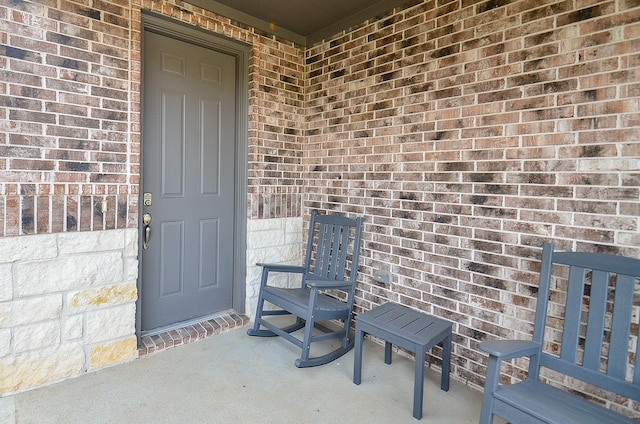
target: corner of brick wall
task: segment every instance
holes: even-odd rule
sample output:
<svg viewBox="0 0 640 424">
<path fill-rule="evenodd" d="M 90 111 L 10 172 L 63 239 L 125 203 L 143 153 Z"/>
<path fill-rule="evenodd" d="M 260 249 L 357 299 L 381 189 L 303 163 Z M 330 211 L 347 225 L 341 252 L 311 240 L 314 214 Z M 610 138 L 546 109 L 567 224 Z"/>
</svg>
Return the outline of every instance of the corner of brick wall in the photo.
<svg viewBox="0 0 640 424">
<path fill-rule="evenodd" d="M 640 85 L 638 4 L 633 2 L 554 2 L 412 2 L 310 47 L 305 57 L 308 65 L 306 171 L 303 207 L 365 216 L 364 245 L 356 313 L 390 300 L 454 321 L 454 375 L 474 387 L 483 387 L 486 359 L 476 348 L 478 341 L 499 338 L 531 338 L 542 242 L 553 241 L 559 248 L 639 256 L 640 168 Z M 378 269 L 392 272 L 393 284 L 378 283 L 371 276 Z M 520 362 L 505 370 L 512 377 L 521 377 L 527 368 Z M 635 407 L 627 403 L 616 406 L 632 414 Z"/>
</svg>

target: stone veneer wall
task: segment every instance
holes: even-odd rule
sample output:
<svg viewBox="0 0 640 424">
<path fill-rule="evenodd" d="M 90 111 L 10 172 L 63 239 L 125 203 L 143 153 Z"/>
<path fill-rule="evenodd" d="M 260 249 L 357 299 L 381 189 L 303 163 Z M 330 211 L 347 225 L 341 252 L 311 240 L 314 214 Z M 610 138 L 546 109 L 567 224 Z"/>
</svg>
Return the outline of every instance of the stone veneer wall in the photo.
<svg viewBox="0 0 640 424">
<path fill-rule="evenodd" d="M 248 225 L 247 256 L 247 268 L 246 313 L 252 318 L 255 314 L 262 270 L 256 263 L 284 263 L 296 265 L 301 265 L 303 260 L 303 251 L 302 247 L 303 235 L 302 217 L 295 218 L 278 218 L 255 220 L 249 220 Z M 285 274 L 271 274 L 269 284 L 285 287 L 291 286 L 297 282 L 296 277 Z"/>
<path fill-rule="evenodd" d="M 356 309 L 358 313 L 390 300 L 454 321 L 453 370 L 455 376 L 478 388 L 484 384 L 486 357 L 475 348 L 478 341 L 501 338 L 531 338 L 542 242 L 553 241 L 559 249 L 579 249 L 640 257 L 640 2 L 627 0 L 611 1 L 430 1 L 416 1 L 343 32 L 308 49 L 307 116 L 309 137 L 304 155 L 307 171 L 303 207 L 366 216 L 365 246 Z M 640 404 L 596 393 L 598 401 L 638 417 Z M 394 284 L 380 284 L 370 277 L 377 268 L 392 271 Z M 506 370 L 510 379 L 526 373 L 524 360 Z M 582 383 L 557 381 L 575 391 L 586 389 Z M 630 364 L 634 359 L 635 340 L 631 340 Z"/>
<path fill-rule="evenodd" d="M 138 275 L 137 248 L 137 229 L 73 232 L 0 238 L 0 377 L 0 393 L 12 393 L 135 358 L 137 342 L 135 331 L 136 280 Z"/>
</svg>

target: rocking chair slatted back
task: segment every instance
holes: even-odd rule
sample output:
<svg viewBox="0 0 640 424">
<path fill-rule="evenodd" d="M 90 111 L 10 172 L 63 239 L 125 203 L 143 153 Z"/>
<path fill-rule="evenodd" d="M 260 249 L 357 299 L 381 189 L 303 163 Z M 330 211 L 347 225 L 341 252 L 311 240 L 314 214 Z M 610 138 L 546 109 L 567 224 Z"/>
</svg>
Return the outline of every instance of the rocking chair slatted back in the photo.
<svg viewBox="0 0 640 424">
<path fill-rule="evenodd" d="M 309 237 L 307 243 L 306 258 L 305 263 L 309 264 L 309 274 L 317 277 L 338 280 L 343 280 L 344 278 L 349 251 L 350 231 L 351 227 L 346 226 L 347 219 L 338 219 L 328 220 L 329 215 L 315 215 L 315 224 L 318 226 L 317 237 Z M 355 250 L 352 262 L 356 264 L 360 252 Z M 314 250 L 314 242 L 316 245 Z"/>
</svg>

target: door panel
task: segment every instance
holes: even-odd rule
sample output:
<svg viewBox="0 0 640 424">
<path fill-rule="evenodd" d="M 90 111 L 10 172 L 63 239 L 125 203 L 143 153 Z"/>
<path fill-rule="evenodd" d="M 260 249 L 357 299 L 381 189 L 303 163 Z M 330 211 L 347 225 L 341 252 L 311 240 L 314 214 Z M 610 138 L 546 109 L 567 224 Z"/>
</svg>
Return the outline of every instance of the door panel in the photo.
<svg viewBox="0 0 640 424">
<path fill-rule="evenodd" d="M 202 178 L 201 185 L 201 195 L 217 195 L 219 192 L 219 170 L 217 157 L 220 157 L 219 133 L 220 131 L 221 119 L 220 115 L 221 107 L 220 103 L 209 100 L 203 100 L 201 104 L 201 110 L 203 114 L 201 121 L 202 125 L 201 134 L 216 134 L 216 137 L 212 137 L 208 144 L 205 140 L 201 140 L 201 146 L 202 152 L 200 165 Z"/>
<path fill-rule="evenodd" d="M 162 174 L 162 192 L 163 197 L 175 196 L 180 197 L 184 197 L 184 178 L 185 164 L 184 164 L 186 144 L 185 135 L 185 103 L 186 101 L 184 93 L 174 93 L 162 91 L 162 108 L 160 112 L 162 153 L 162 165 L 159 170 Z"/>
<path fill-rule="evenodd" d="M 160 298 L 166 298 L 169 296 L 183 293 L 184 282 L 183 281 L 183 266 L 184 260 L 183 256 L 184 246 L 184 222 L 161 222 L 159 226 L 160 228 L 160 241 L 159 245 L 160 263 Z M 147 261 L 149 265 L 151 261 Z"/>
<path fill-rule="evenodd" d="M 219 235 L 218 227 L 219 220 L 205 220 L 201 221 L 201 239 L 200 253 L 201 257 L 200 262 L 200 288 L 206 288 L 215 286 L 219 280 L 217 273 L 218 269 Z"/>
<path fill-rule="evenodd" d="M 235 195 L 236 59 L 229 55 L 145 30 L 144 41 L 144 115 L 143 138 L 143 192 L 153 194 L 151 206 L 141 205 L 141 212 L 152 215 L 148 248 L 142 252 L 141 329 L 146 331 L 231 308 L 233 301 L 233 264 L 235 216 Z M 143 224 L 141 236 L 144 242 L 145 229 Z"/>
</svg>

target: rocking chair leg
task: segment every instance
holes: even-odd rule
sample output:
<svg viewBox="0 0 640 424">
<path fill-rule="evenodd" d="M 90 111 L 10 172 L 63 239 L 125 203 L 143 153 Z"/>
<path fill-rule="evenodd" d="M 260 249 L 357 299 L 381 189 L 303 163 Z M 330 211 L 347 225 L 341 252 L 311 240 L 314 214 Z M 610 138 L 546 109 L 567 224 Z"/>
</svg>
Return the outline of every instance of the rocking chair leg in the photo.
<svg viewBox="0 0 640 424">
<path fill-rule="evenodd" d="M 333 332 L 320 324 L 316 323 L 313 316 L 306 318 L 308 319 L 302 346 L 302 353 L 301 357 L 295 361 L 295 365 L 299 368 L 316 366 L 328 363 L 342 356 L 351 350 L 354 346 L 354 341 L 350 339 L 349 326 L 349 319 L 345 319 L 344 323 L 345 327 L 345 333 L 340 339 L 340 347 L 322 356 L 310 357 L 310 350 L 312 342 L 314 341 L 312 332 L 314 327 L 327 332 Z M 316 336 L 316 338 L 322 339 L 323 336 Z"/>
<path fill-rule="evenodd" d="M 254 322 L 253 331 L 258 331 L 260 328 L 260 322 L 259 324 L 260 319 L 262 319 L 264 301 L 261 299 L 259 299 L 256 313 Z"/>
<path fill-rule="evenodd" d="M 261 326 L 260 322 L 261 318 L 260 316 L 256 316 L 253 327 L 248 329 L 246 333 L 250 336 L 271 337 L 277 336 L 278 335 L 270 330 L 264 329 L 260 329 Z"/>
<path fill-rule="evenodd" d="M 311 342 L 312 334 L 314 326 L 314 321 L 307 321 L 307 324 L 305 328 L 303 341 L 301 355 L 300 362 L 303 363 L 309 360 L 310 354 Z"/>
<path fill-rule="evenodd" d="M 255 320 L 252 328 L 248 329 L 246 333 L 250 336 L 271 337 L 282 335 L 279 333 L 292 333 L 304 327 L 305 327 L 305 320 L 296 316 L 296 320 L 294 323 L 284 327 L 278 327 L 269 321 L 269 325 L 264 324 L 268 322 L 263 316 L 290 315 L 289 311 L 265 311 L 264 306 L 265 300 L 259 299 Z M 261 329 L 261 326 L 268 327 L 268 329 Z"/>
<path fill-rule="evenodd" d="M 257 305 L 257 309 L 254 321 L 253 328 L 248 329 L 246 333 L 250 336 L 273 337 L 278 335 L 270 330 L 262 330 L 260 329 L 263 318 L 264 310 L 264 304 L 265 302 L 261 293 L 259 297 Z"/>
<path fill-rule="evenodd" d="M 300 361 L 296 361 L 296 365 L 299 362 L 304 363 L 309 360 L 311 346 L 313 334 L 313 330 L 315 326 L 315 318 L 314 314 L 317 303 L 318 295 L 318 290 L 311 290 L 310 295 L 308 311 L 306 319 L 306 324 L 305 328 Z"/>
</svg>

